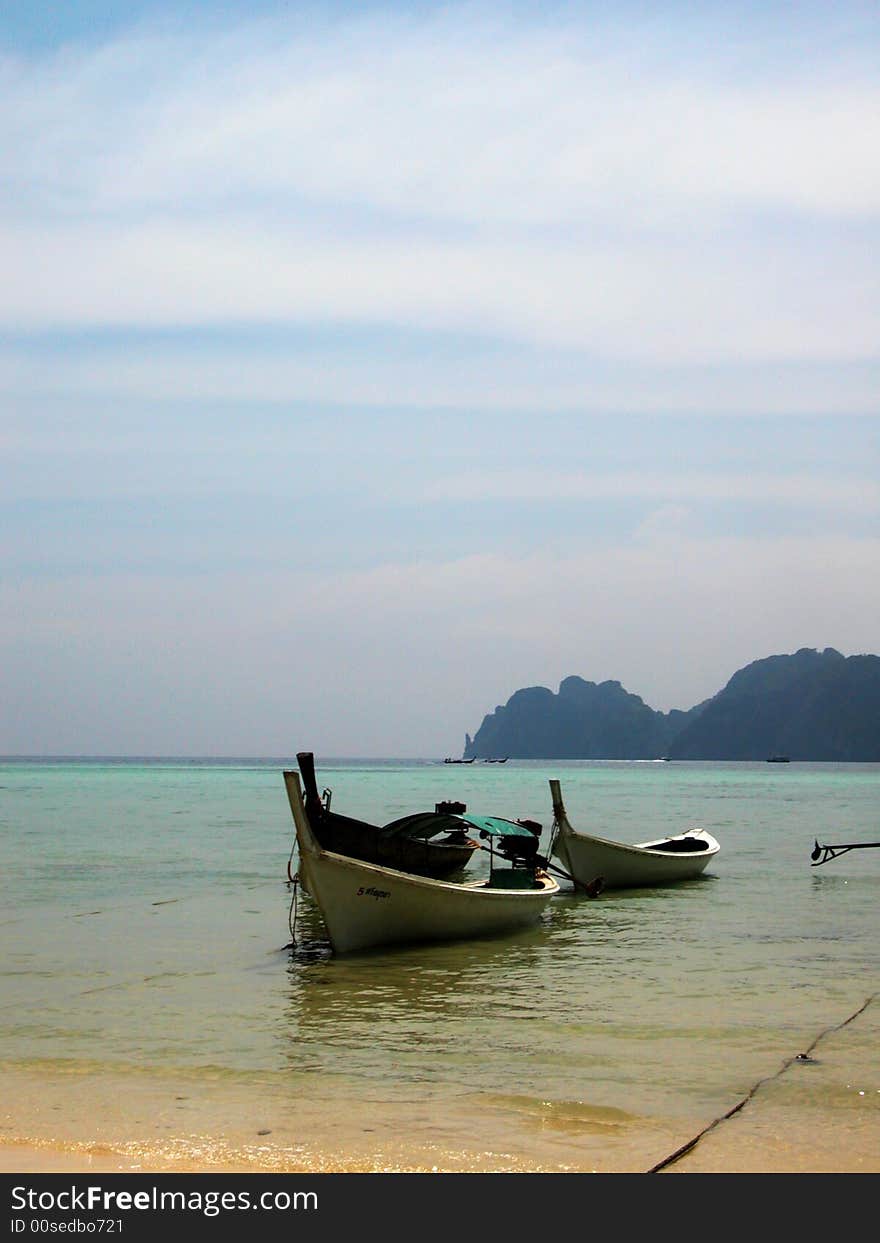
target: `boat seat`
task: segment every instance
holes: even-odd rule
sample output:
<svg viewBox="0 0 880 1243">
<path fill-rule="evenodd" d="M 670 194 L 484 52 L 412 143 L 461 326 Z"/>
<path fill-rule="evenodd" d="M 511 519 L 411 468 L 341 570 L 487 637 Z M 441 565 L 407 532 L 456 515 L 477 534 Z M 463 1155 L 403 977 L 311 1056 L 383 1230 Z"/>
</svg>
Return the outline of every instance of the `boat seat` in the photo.
<svg viewBox="0 0 880 1243">
<path fill-rule="evenodd" d="M 646 846 L 645 849 L 660 851 L 667 853 L 693 853 L 708 850 L 708 843 L 705 839 L 694 837 L 684 837 Z"/>
</svg>

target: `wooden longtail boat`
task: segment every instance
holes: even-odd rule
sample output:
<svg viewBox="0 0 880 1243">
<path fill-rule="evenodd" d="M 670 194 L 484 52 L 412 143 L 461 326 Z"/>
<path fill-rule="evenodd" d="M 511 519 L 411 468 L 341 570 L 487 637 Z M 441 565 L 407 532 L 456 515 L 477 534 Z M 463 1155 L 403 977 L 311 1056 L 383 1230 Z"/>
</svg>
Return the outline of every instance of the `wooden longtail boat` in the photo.
<svg viewBox="0 0 880 1243">
<path fill-rule="evenodd" d="M 473 938 L 495 935 L 532 925 L 539 920 L 559 886 L 535 861 L 538 840 L 529 829 L 495 817 L 467 816 L 468 823 L 485 839 L 492 841 L 489 877 L 463 884 L 396 870 L 329 850 L 321 844 L 312 827 L 298 772 L 284 771 L 284 780 L 294 821 L 299 854 L 298 880 L 319 908 L 334 952 L 341 954 L 384 945 Z"/>
<path fill-rule="evenodd" d="M 690 879 L 700 875 L 720 850 L 719 842 L 703 828 L 693 828 L 681 834 L 632 845 L 585 834 L 574 829 L 569 822 L 562 798 L 559 780 L 550 780 L 554 822 L 550 851 L 563 864 L 574 880 L 582 885 L 589 885 L 601 879 L 604 888 L 647 887 Z"/>
<path fill-rule="evenodd" d="M 318 793 L 313 752 L 299 752 L 297 758 L 302 777 L 306 806 L 313 834 L 322 847 L 333 852 L 404 871 L 443 878 L 465 867 L 480 845 L 467 832 L 469 827 L 456 812 L 467 810 L 463 803 L 439 803 L 434 810 L 412 814 L 380 826 L 331 811 L 331 791 L 325 789 L 323 799 Z"/>
</svg>

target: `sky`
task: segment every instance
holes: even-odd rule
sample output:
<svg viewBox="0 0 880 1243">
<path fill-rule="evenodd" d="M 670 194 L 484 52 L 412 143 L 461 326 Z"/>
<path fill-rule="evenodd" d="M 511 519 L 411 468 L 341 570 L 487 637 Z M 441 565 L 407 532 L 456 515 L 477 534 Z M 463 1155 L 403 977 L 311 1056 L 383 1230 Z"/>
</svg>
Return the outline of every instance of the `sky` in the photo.
<svg viewBox="0 0 880 1243">
<path fill-rule="evenodd" d="M 688 708 L 720 690 L 739 667 L 769 655 L 831 646 L 847 655 L 880 651 L 880 10 L 875 4 L 493 3 L 190 3 L 4 0 L 0 31 L 0 754 L 431 757 L 461 754 L 465 736 L 520 687 L 615 679 L 655 709 Z"/>
</svg>

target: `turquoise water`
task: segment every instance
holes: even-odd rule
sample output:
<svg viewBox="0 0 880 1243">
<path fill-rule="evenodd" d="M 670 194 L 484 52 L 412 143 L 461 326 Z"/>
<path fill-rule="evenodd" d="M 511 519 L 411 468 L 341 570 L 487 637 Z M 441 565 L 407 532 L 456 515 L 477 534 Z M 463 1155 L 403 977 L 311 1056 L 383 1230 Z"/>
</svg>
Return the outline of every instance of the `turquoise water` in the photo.
<svg viewBox="0 0 880 1243">
<path fill-rule="evenodd" d="M 316 909 L 301 895 L 291 950 L 287 863 L 294 833 L 281 774 L 286 761 L 7 761 L 0 763 L 0 869 L 2 873 L 0 1058 L 8 1074 L 59 1073 L 148 1081 L 183 1075 L 196 1095 L 226 1086 L 238 1101 L 323 1103 L 343 1137 L 346 1110 L 353 1108 L 362 1142 L 371 1141 L 363 1110 L 399 1106 L 416 1141 L 420 1129 L 448 1147 L 482 1143 L 559 1168 L 589 1167 L 597 1135 L 605 1146 L 635 1144 L 642 1162 L 732 1106 L 750 1086 L 856 1010 L 880 985 L 880 850 L 855 852 L 818 868 L 810 867 L 812 842 L 880 841 L 880 765 L 538 762 L 457 766 L 425 761 L 323 761 L 318 758 L 318 786 L 332 788 L 334 810 L 380 822 L 457 797 L 475 812 L 539 820 L 547 843 L 551 822 L 548 778 L 558 777 L 573 826 L 631 843 L 701 825 L 720 839 L 721 853 L 700 880 L 660 890 L 608 892 L 594 901 L 564 890 L 535 929 L 487 941 L 399 948 L 346 958 L 331 955 Z"/>
</svg>

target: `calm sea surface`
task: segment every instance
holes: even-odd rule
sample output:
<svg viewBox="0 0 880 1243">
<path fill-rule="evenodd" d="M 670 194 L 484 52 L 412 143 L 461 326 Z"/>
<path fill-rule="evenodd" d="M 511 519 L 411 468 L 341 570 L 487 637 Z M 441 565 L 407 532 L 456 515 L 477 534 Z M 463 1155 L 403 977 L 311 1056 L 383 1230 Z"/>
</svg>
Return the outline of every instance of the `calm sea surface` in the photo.
<svg viewBox="0 0 880 1243">
<path fill-rule="evenodd" d="M 1 974 L 0 1056 L 14 1103 L 4 1122 L 7 1136 L 35 1135 L 68 1141 L 139 1135 L 146 1147 L 190 1143 L 196 1158 L 255 1146 L 267 1167 L 323 1145 L 392 1161 L 396 1144 L 463 1168 L 646 1168 L 737 1103 L 752 1086 L 857 1010 L 880 988 L 880 850 L 859 851 L 811 868 L 812 842 L 880 842 L 880 765 L 758 764 L 509 761 L 506 765 L 449 766 L 433 761 L 334 761 L 317 758 L 318 786 L 332 788 L 334 810 L 381 823 L 454 797 L 476 812 L 539 820 L 546 849 L 552 820 L 548 778 L 557 777 L 574 827 L 631 843 L 702 825 L 720 839 L 721 853 L 700 880 L 660 890 L 605 893 L 595 901 L 564 890 L 534 930 L 485 941 L 403 948 L 335 958 L 310 899 L 300 896 L 291 950 L 287 865 L 294 834 L 281 773 L 287 761 L 0 761 Z M 799 1124 L 809 1130 L 834 1111 L 863 1108 L 838 1082 L 805 1065 L 790 1069 L 775 1090 L 796 1089 Z M 877 1021 L 870 1008 L 845 1031 L 877 1065 Z M 876 1124 L 880 1082 L 867 1087 Z"/>
</svg>

